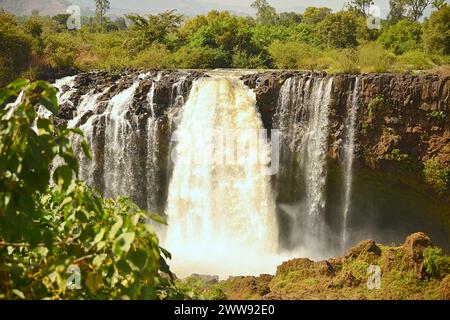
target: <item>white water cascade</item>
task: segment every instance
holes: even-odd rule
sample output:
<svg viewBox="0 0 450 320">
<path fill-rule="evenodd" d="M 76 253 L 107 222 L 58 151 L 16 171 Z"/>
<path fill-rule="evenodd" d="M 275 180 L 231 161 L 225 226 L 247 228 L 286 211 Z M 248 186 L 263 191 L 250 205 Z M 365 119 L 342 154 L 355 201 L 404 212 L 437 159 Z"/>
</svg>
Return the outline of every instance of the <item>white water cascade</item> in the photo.
<svg viewBox="0 0 450 320">
<path fill-rule="evenodd" d="M 291 222 L 288 242 L 293 250 L 297 251 L 303 256 L 314 258 L 321 258 L 327 253 L 323 250 L 328 246 L 324 245 L 326 232 L 325 215 L 326 203 L 325 192 L 327 173 L 328 132 L 329 128 L 329 108 L 333 78 L 293 78 L 288 79 L 281 88 L 277 109 L 277 125 L 280 129 L 286 146 L 282 156 L 282 163 L 292 165 L 280 174 L 287 175 L 296 174 L 298 183 L 296 195 L 297 203 L 293 205 L 280 204 L 280 206 L 284 213 L 288 215 Z"/>
<path fill-rule="evenodd" d="M 264 174 L 269 146 L 264 139 L 258 139 L 256 134 L 264 128 L 255 105 L 255 94 L 234 77 L 212 77 L 195 80 L 187 102 L 183 109 L 177 132 L 176 157 L 169 192 L 166 212 L 168 216 L 168 227 L 164 244 L 173 255 L 172 268 L 177 275 L 184 276 L 191 274 L 194 269 L 196 273 L 215 274 L 219 276 L 253 274 L 268 272 L 272 273 L 283 258 L 277 255 L 278 235 L 274 201 L 270 184 L 270 176 Z M 236 145 L 249 146 L 236 150 Z"/>
<path fill-rule="evenodd" d="M 360 78 L 356 77 L 352 94 L 350 98 L 351 100 L 346 123 L 346 134 L 345 138 L 343 163 L 344 175 L 344 202 L 342 214 L 342 248 L 346 249 L 348 238 L 348 217 L 350 208 L 352 191 L 353 173 L 353 166 L 355 146 L 356 120 L 357 113 L 359 106 L 359 98 L 358 94 L 359 90 L 358 86 Z"/>
<path fill-rule="evenodd" d="M 99 189 L 105 197 L 129 196 L 142 207 L 155 212 L 160 206 L 160 201 L 163 185 L 160 180 L 160 171 L 161 117 L 156 115 L 157 104 L 153 101 L 157 84 L 162 79 L 162 73 L 156 73 L 153 77 L 149 74 L 139 74 L 131 85 L 114 95 L 109 100 L 99 101 L 100 97 L 106 94 L 111 90 L 111 86 L 105 88 L 101 91 L 93 89 L 81 96 L 75 110 L 74 118 L 67 122 L 68 127 L 78 127 L 84 132 L 84 138 L 74 134 L 71 138 L 80 164 L 79 177 L 90 185 Z M 145 114 L 136 114 L 134 98 L 136 91 L 142 81 L 151 81 L 151 86 L 147 94 L 147 101 L 144 101 Z M 169 94 L 168 108 L 182 104 L 185 77 L 181 76 L 178 81 L 174 82 Z M 64 86 L 70 87 L 65 92 L 59 94 L 60 103 L 67 103 L 72 106 L 71 95 L 75 91 L 73 87 L 74 77 L 69 77 L 57 81 L 54 86 L 60 89 Z M 87 159 L 81 149 L 80 143 L 82 139 L 86 140 L 92 149 L 93 161 Z"/>
</svg>

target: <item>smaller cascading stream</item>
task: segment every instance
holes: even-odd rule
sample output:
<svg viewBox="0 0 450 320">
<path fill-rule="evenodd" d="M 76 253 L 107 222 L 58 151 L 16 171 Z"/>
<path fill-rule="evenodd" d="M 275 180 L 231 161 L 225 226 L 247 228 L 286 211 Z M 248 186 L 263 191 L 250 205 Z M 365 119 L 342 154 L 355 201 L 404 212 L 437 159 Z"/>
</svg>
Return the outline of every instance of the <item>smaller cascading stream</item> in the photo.
<svg viewBox="0 0 450 320">
<path fill-rule="evenodd" d="M 168 106 L 158 106 L 159 110 L 169 108 L 161 115 L 156 112 L 157 107 L 154 98 L 158 82 L 165 76 L 162 71 L 155 74 L 140 74 L 129 87 L 112 96 L 109 101 L 99 101 L 100 97 L 108 93 L 111 87 L 107 87 L 101 92 L 91 90 L 81 97 L 75 109 L 74 118 L 68 121 L 68 126 L 81 128 L 85 136 L 71 135 L 74 149 L 80 163 L 79 177 L 90 185 L 98 189 L 107 197 L 129 196 L 142 207 L 155 212 L 161 212 L 162 208 L 160 198 L 163 192 L 160 179 L 161 157 L 166 158 L 162 154 L 165 150 L 160 151 L 161 139 L 169 141 L 170 131 L 160 129 L 164 126 L 166 113 L 170 113 L 170 109 L 175 106 L 179 107 L 184 103 L 182 97 L 189 88 L 186 84 L 186 77 L 182 74 L 179 80 L 171 85 Z M 147 97 L 147 102 L 148 113 L 141 115 L 134 114 L 133 98 L 141 82 L 148 79 L 152 81 Z M 66 87 L 58 96 L 61 103 L 67 103 L 73 106 L 71 98 L 76 77 L 71 77 L 58 80 L 54 86 L 60 89 Z M 93 161 L 89 160 L 82 151 L 80 143 L 82 139 L 86 140 L 92 149 Z M 162 135 L 169 135 L 165 139 Z M 141 138 L 144 133 L 146 138 Z"/>
<path fill-rule="evenodd" d="M 343 178 L 344 190 L 344 201 L 342 213 L 342 247 L 344 250 L 347 246 L 348 238 L 348 222 L 351 203 L 353 175 L 353 166 L 355 150 L 356 126 L 357 114 L 359 107 L 359 79 L 357 76 L 353 85 L 353 89 L 350 100 L 346 122 L 346 131 L 345 140 L 343 148 L 343 164 L 344 174 Z"/>
<path fill-rule="evenodd" d="M 325 250 L 326 246 L 324 234 L 327 230 L 325 219 L 328 140 L 329 128 L 329 108 L 333 78 L 308 77 L 294 77 L 288 79 L 281 88 L 277 108 L 276 125 L 281 131 L 284 146 L 289 146 L 282 151 L 282 166 L 289 166 L 281 169 L 281 174 L 278 178 L 295 175 L 298 182 L 294 187 L 301 190 L 294 190 L 290 204 L 281 204 L 281 208 L 290 217 L 288 242 L 291 250 L 296 250 L 310 257 L 322 257 L 326 254 Z M 286 161 L 286 159 L 294 159 L 294 161 Z"/>
</svg>

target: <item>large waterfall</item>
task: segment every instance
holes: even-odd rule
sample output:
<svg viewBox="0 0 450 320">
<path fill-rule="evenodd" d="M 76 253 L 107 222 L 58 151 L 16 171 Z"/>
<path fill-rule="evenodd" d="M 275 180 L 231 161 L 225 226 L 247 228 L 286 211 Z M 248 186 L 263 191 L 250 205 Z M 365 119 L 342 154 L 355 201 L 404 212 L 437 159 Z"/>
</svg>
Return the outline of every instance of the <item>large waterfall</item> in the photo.
<svg viewBox="0 0 450 320">
<path fill-rule="evenodd" d="M 278 234 L 274 201 L 270 184 L 270 178 L 265 171 L 269 148 L 262 134 L 263 126 L 255 105 L 255 95 L 238 80 L 233 78 L 213 77 L 198 80 L 194 83 L 188 100 L 183 109 L 182 117 L 177 132 L 176 160 L 170 185 L 167 209 L 168 223 L 167 235 L 164 243 L 173 254 L 176 273 L 187 274 L 193 270 L 197 272 L 222 274 L 252 274 L 271 271 L 281 259 L 272 260 L 278 248 Z"/>
<path fill-rule="evenodd" d="M 84 138 L 73 136 L 74 148 L 80 161 L 80 177 L 107 197 L 128 196 L 144 209 L 163 215 L 168 221 L 168 227 L 159 229 L 162 244 L 174 254 L 170 265 L 176 274 L 181 277 L 194 273 L 216 274 L 221 276 L 272 273 L 280 262 L 290 257 L 321 259 L 340 254 L 356 241 L 366 238 L 367 234 L 395 239 L 399 223 L 387 233 L 381 227 L 373 227 L 381 212 L 376 203 L 390 195 L 378 191 L 378 198 L 370 204 L 366 201 L 378 187 L 372 184 L 361 192 L 366 181 L 356 176 L 354 165 L 359 159 L 359 145 L 364 137 L 358 129 L 361 115 L 363 76 L 332 76 L 316 73 L 280 73 L 279 83 L 272 83 L 263 76 L 257 81 L 269 91 L 258 92 L 247 83 L 242 72 L 151 71 L 144 73 L 137 72 L 118 75 L 90 73 L 58 80 L 61 121 L 84 132 Z M 80 146 L 81 139 L 87 139 L 93 154 L 93 161 L 85 158 Z M 275 171 L 267 170 L 279 157 L 279 165 Z M 277 131 L 277 135 L 269 134 L 271 129 Z"/>
</svg>

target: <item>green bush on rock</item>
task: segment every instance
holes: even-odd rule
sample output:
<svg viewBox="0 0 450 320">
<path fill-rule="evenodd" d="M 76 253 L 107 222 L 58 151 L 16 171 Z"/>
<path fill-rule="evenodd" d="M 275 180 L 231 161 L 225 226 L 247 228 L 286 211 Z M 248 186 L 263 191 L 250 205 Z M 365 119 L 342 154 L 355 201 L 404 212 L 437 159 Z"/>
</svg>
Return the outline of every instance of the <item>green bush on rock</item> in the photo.
<svg viewBox="0 0 450 320">
<path fill-rule="evenodd" d="M 443 194 L 447 192 L 449 188 L 450 180 L 450 169 L 446 166 L 441 164 L 435 160 L 429 159 L 424 163 L 424 167 L 423 172 L 426 182 L 435 187 L 437 191 Z"/>
</svg>

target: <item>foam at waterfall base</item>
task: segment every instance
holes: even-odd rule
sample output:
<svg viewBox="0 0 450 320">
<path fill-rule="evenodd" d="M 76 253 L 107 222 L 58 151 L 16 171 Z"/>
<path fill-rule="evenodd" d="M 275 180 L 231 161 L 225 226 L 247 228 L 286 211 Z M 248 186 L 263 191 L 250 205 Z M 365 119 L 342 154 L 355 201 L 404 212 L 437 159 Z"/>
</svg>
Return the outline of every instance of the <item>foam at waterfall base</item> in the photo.
<svg viewBox="0 0 450 320">
<path fill-rule="evenodd" d="M 231 243 L 226 243 L 211 242 L 197 243 L 184 243 L 175 247 L 168 248 L 172 255 L 172 260 L 168 261 L 172 271 L 180 278 L 184 278 L 194 273 L 214 275 L 218 275 L 220 279 L 225 279 L 230 276 L 238 276 L 266 274 L 274 274 L 278 265 L 290 258 L 288 255 L 275 254 L 262 251 L 261 248 L 253 247 L 245 247 L 238 243 Z"/>
</svg>

